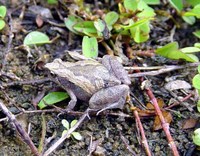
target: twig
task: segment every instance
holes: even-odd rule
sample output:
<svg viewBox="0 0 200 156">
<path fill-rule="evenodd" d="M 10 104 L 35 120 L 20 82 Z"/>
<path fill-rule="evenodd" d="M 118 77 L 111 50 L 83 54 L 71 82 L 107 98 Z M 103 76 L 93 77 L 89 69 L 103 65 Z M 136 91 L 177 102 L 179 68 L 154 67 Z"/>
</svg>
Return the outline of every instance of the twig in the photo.
<svg viewBox="0 0 200 156">
<path fill-rule="evenodd" d="M 9 33 L 9 38 L 6 50 L 4 53 L 2 64 L 2 69 L 1 69 L 3 72 L 6 62 L 6 58 L 8 54 L 10 51 L 13 38 L 14 37 L 13 32 L 13 28 L 12 24 L 13 26 L 12 20 L 11 13 L 12 12 L 8 11 L 9 24 L 10 28 Z"/>
<path fill-rule="evenodd" d="M 166 107 L 165 108 L 165 109 L 169 109 L 173 107 L 181 104 L 181 102 L 183 102 L 187 100 L 194 95 L 191 93 L 189 94 L 185 97 L 179 101 L 178 102 L 174 102 L 174 103 Z"/>
<path fill-rule="evenodd" d="M 83 114 L 75 125 L 69 129 L 65 135 L 63 136 L 55 143 L 43 154 L 43 156 L 47 156 L 55 150 L 63 141 L 69 137 L 71 133 L 75 131 L 85 119 L 87 116 L 88 118 L 88 110 L 86 110 L 84 114 Z"/>
<path fill-rule="evenodd" d="M 134 117 L 135 115 L 136 124 L 138 124 L 138 128 L 139 127 L 142 138 L 142 143 L 145 149 L 147 156 L 151 156 L 151 152 L 146 138 L 143 126 L 142 125 L 140 118 L 136 109 L 133 109 Z"/>
<path fill-rule="evenodd" d="M 166 135 L 169 145 L 171 148 L 174 156 L 179 156 L 179 154 L 175 143 L 170 133 L 169 128 L 169 123 L 166 122 L 165 119 L 162 114 L 162 111 L 161 111 L 157 101 L 150 87 L 151 86 L 146 86 L 146 88 L 145 89 L 147 94 L 151 100 L 157 114 L 159 118 L 163 129 Z"/>
<path fill-rule="evenodd" d="M 16 130 L 17 130 L 21 137 L 27 145 L 28 145 L 35 156 L 39 156 L 39 153 L 37 149 L 30 138 L 26 131 L 22 128 L 21 124 L 17 121 L 15 117 L 7 108 L 0 99 L 0 107 L 4 113 L 9 119 L 13 124 Z"/>
<path fill-rule="evenodd" d="M 31 85 L 38 84 L 42 84 L 46 82 L 53 81 L 51 78 L 44 78 L 42 79 L 31 80 L 23 81 L 16 81 L 5 84 L 4 83 L 4 87 L 8 87 L 18 85 L 29 85 L 33 84 Z"/>
<path fill-rule="evenodd" d="M 153 76 L 165 73 L 176 70 L 181 69 L 183 69 L 191 67 L 195 67 L 199 65 L 200 65 L 199 61 L 198 63 L 189 63 L 185 65 L 177 66 L 172 66 L 174 65 L 170 66 L 164 66 L 158 70 L 154 71 L 147 72 L 143 72 L 131 74 L 129 74 L 129 77 L 133 78 L 134 77 L 138 77 L 149 76 Z M 130 68 L 134 68 L 136 67 L 132 67 Z M 136 68 L 139 69 L 139 67 Z"/>
<path fill-rule="evenodd" d="M 44 114 L 41 115 L 42 119 L 42 131 L 41 135 L 38 149 L 39 153 L 42 153 L 44 148 L 45 137 L 46 133 L 46 118 L 45 120 Z"/>
</svg>

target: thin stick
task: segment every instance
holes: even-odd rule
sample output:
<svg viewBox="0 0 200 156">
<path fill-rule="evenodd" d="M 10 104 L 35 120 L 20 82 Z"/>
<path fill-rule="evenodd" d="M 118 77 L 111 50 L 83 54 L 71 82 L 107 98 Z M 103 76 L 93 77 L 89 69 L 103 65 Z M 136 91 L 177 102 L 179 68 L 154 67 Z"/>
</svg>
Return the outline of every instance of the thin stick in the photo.
<svg viewBox="0 0 200 156">
<path fill-rule="evenodd" d="M 177 66 L 164 66 L 158 70 L 154 71 L 145 72 L 141 72 L 132 74 L 129 74 L 129 77 L 133 78 L 134 77 L 138 77 L 149 76 L 153 76 L 165 73 L 176 70 L 183 69 L 191 67 L 198 67 L 196 66 L 200 65 L 199 61 L 198 63 L 190 63 L 185 65 Z M 133 68 L 137 68 L 134 70 L 141 69 L 139 68 L 143 69 L 140 67 L 130 67 Z M 160 67 L 159 65 L 158 67 Z M 144 69 L 144 67 L 142 68 Z M 145 68 L 147 68 L 146 66 Z"/>
<path fill-rule="evenodd" d="M 7 108 L 0 99 L 0 107 L 4 113 L 9 119 L 13 124 L 16 130 L 17 130 L 21 137 L 24 141 L 30 148 L 32 152 L 35 156 L 39 156 L 39 153 L 37 149 L 31 139 L 26 131 L 22 128 L 21 124 L 17 121 L 15 117 Z"/>
<path fill-rule="evenodd" d="M 136 123 L 137 123 L 140 130 L 140 131 L 142 138 L 142 143 L 145 149 L 145 151 L 147 155 L 147 156 L 151 156 L 151 152 L 146 138 L 143 126 L 142 125 L 140 118 L 137 111 L 138 110 L 134 110 L 133 112 L 135 117 Z"/>
<path fill-rule="evenodd" d="M 170 133 L 169 129 L 169 125 L 165 120 L 165 119 L 162 114 L 162 111 L 161 111 L 157 101 L 150 87 L 148 86 L 147 85 L 146 92 L 147 94 L 151 100 L 157 114 L 159 118 L 163 129 L 166 135 L 169 145 L 170 146 L 174 156 L 179 156 L 179 152 L 178 151 L 175 143 Z"/>
</svg>

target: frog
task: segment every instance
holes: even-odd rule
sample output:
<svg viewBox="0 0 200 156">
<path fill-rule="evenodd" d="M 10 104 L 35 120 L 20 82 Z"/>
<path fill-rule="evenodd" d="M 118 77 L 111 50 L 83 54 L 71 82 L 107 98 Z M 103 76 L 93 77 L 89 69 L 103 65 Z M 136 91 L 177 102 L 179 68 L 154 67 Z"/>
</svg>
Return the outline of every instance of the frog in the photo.
<svg viewBox="0 0 200 156">
<path fill-rule="evenodd" d="M 73 110 L 77 102 L 77 99 L 87 102 L 89 102 L 89 108 L 95 110 L 101 110 L 101 111 L 109 109 L 123 109 L 125 103 L 129 94 L 129 85 L 131 84 L 131 80 L 128 76 L 128 74 L 121 63 L 117 60 L 116 56 L 104 55 L 100 61 L 92 59 L 88 59 L 80 60 L 76 62 L 65 62 L 60 59 L 56 59 L 52 62 L 45 65 L 45 67 L 49 70 L 55 75 L 56 75 L 56 79 L 60 86 L 66 90 L 69 95 L 71 99 L 67 107 L 67 111 Z"/>
</svg>

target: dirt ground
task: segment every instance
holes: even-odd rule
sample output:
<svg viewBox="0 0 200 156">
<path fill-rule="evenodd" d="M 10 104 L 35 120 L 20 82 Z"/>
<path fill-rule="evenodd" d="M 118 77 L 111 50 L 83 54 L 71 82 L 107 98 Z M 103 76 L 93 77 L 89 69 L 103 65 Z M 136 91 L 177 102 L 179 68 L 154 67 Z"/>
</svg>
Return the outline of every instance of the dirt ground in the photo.
<svg viewBox="0 0 200 156">
<path fill-rule="evenodd" d="M 44 22 L 43 26 L 39 28 L 35 22 L 36 15 L 29 11 L 27 8 L 34 5 L 34 1 L 29 2 L 14 0 L 16 1 L 6 1 L 0 0 L 0 4 L 6 5 L 12 12 L 10 17 L 6 17 L 6 21 L 12 22 L 13 26 L 12 30 L 14 35 L 11 42 L 9 30 L 11 31 L 9 25 L 1 32 L 0 51 L 0 66 L 1 70 L 0 77 L 0 98 L 11 112 L 16 115 L 16 119 L 20 122 L 25 130 L 29 130 L 29 134 L 36 147 L 38 148 L 43 129 L 43 124 L 46 124 L 46 129 L 44 151 L 59 139 L 64 129 L 61 123 L 62 119 L 68 120 L 69 122 L 75 119 L 79 119 L 80 115 L 72 114 L 62 114 L 58 116 L 59 112 L 56 108 L 48 107 L 53 111 L 49 112 L 38 112 L 39 108 L 34 105 L 39 99 L 53 90 L 62 90 L 54 82 L 47 82 L 40 84 L 30 84 L 22 85 L 19 83 L 9 86 L 10 83 L 17 81 L 23 82 L 31 80 L 36 80 L 45 78 L 49 76 L 49 72 L 42 67 L 45 63 L 50 62 L 56 58 L 61 58 L 67 60 L 67 51 L 80 50 L 82 37 L 70 33 L 64 25 L 60 27 Z M 99 155 L 97 151 L 95 155 L 118 156 L 127 155 L 133 155 L 128 148 L 129 146 L 136 155 L 146 155 L 142 145 L 140 132 L 136 123 L 135 118 L 127 104 L 123 110 L 108 110 L 97 116 L 92 115 L 90 120 L 86 119 L 76 131 L 82 135 L 83 139 L 78 141 L 71 137 L 67 139 L 50 155 L 54 156 L 59 155 L 81 156 L 89 154 L 88 148 L 92 137 L 93 142 L 99 140 L 98 146 L 100 149 Z M 195 156 L 200 155 L 200 153 L 196 148 L 192 141 L 192 136 L 194 129 L 198 127 L 200 116 L 196 108 L 196 102 L 194 96 L 185 101 L 181 104 L 166 110 L 172 115 L 172 121 L 170 124 L 170 132 L 175 141 L 180 155 L 190 156 Z M 187 89 L 184 93 L 181 89 L 173 92 L 174 96 L 163 87 L 167 83 L 166 78 L 170 79 L 174 78 L 179 80 L 183 80 L 191 84 L 192 79 L 196 72 L 196 68 L 179 70 L 153 76 L 144 76 L 151 82 L 153 92 L 156 98 L 161 98 L 164 102 L 164 108 L 177 97 L 184 97 L 190 93 L 196 92 L 194 88 Z M 21 156 L 32 155 L 30 149 L 22 140 L 12 124 L 9 120 L 5 120 L 6 115 L 0 110 L 0 156 Z M 147 117 L 141 116 L 141 120 L 152 155 L 159 156 L 168 156 L 172 155 L 166 136 L 162 129 L 155 131 L 153 130 L 155 115 L 147 113 Z M 162 21 L 154 21 L 152 24 L 153 29 L 151 31 L 150 38 L 147 42 L 135 45 L 135 48 L 143 50 L 154 49 L 169 43 L 169 39 L 170 33 L 173 28 L 172 21 L 166 19 Z M 30 52 L 25 49 L 20 47 L 27 33 L 34 30 L 44 32 L 53 40 L 59 33 L 60 37 L 56 41 L 50 44 L 30 48 Z M 197 28 L 187 25 L 182 24 L 181 27 L 175 30 L 174 40 L 179 42 L 180 47 L 191 46 L 199 40 L 190 34 Z M 132 78 L 132 84 L 130 85 L 131 95 L 131 100 L 135 107 L 142 108 L 140 104 L 146 105 L 149 101 L 146 93 L 140 87 L 140 78 Z M 174 61 L 157 56 L 152 57 L 143 57 L 142 63 L 135 59 L 129 59 L 127 65 L 134 64 L 148 64 L 148 66 L 179 65 L 186 63 L 179 61 Z M 54 17 L 54 22 L 64 24 L 59 18 L 57 12 L 61 13 L 63 17 L 68 17 L 68 12 L 63 9 L 60 4 L 57 8 L 47 6 L 46 1 L 35 1 L 37 5 L 50 9 Z M 89 104 L 79 101 L 74 111 L 84 112 L 87 108 Z M 190 128 L 183 128 L 188 119 L 192 119 L 196 124 Z M 70 100 L 66 100 L 55 106 L 64 108 Z M 99 58 L 106 54 L 105 49 L 100 46 Z M 19 18 L 21 11 L 25 8 L 23 20 Z M 177 21 L 181 21 L 177 16 Z M 122 112 L 128 116 L 123 116 Z M 108 5 L 106 1 L 105 7 Z M 92 2 L 88 1 L 89 5 Z"/>
</svg>

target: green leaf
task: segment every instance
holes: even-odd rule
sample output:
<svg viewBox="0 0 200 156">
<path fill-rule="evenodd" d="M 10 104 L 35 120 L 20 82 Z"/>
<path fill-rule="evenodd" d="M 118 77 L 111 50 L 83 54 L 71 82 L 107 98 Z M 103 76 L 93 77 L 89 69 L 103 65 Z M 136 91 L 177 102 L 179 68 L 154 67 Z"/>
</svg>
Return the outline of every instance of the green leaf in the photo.
<svg viewBox="0 0 200 156">
<path fill-rule="evenodd" d="M 188 47 L 180 49 L 183 53 L 192 53 L 199 52 L 200 50 L 200 48 L 194 47 Z"/>
<path fill-rule="evenodd" d="M 154 17 L 156 15 L 154 11 L 151 7 L 148 7 L 144 9 L 143 8 L 142 12 L 139 13 L 138 12 L 137 17 L 141 19 L 146 18 Z"/>
<path fill-rule="evenodd" d="M 160 4 L 160 0 L 142 0 L 149 5 L 156 5 Z"/>
<path fill-rule="evenodd" d="M 42 109 L 49 105 L 52 105 L 59 102 L 64 100 L 68 98 L 69 97 L 67 93 L 65 92 L 52 92 L 48 94 L 39 102 L 39 103 L 38 105 L 40 109 Z"/>
<path fill-rule="evenodd" d="M 186 55 L 192 59 L 194 63 L 195 62 L 199 62 L 199 59 L 196 55 L 188 53 Z"/>
<path fill-rule="evenodd" d="M 124 5 L 125 9 L 133 11 L 136 11 L 137 9 L 138 1 L 136 0 L 124 0 Z"/>
<path fill-rule="evenodd" d="M 197 105 L 197 109 L 199 113 L 200 111 L 200 100 L 198 100 Z"/>
<path fill-rule="evenodd" d="M 196 22 L 196 20 L 194 16 L 182 16 L 182 19 L 189 24 L 192 25 Z"/>
<path fill-rule="evenodd" d="M 193 141 L 196 145 L 200 146 L 200 128 L 199 128 L 195 130 L 193 136 L 192 137 Z"/>
<path fill-rule="evenodd" d="M 83 34 L 90 36 L 97 36 L 97 31 L 94 25 L 94 22 L 92 21 L 84 21 L 82 22 L 76 23 L 73 27 L 75 30 Z"/>
<path fill-rule="evenodd" d="M 196 43 L 195 42 L 194 47 L 200 48 L 200 43 Z"/>
<path fill-rule="evenodd" d="M 195 88 L 200 90 L 200 74 L 198 74 L 194 76 L 192 81 L 193 85 Z"/>
<path fill-rule="evenodd" d="M 198 30 L 192 33 L 197 37 L 200 38 L 200 30 Z M 200 44 L 200 43 L 199 42 L 199 44 Z"/>
<path fill-rule="evenodd" d="M 197 16 L 195 17 L 200 18 L 200 4 L 198 5 L 197 5 L 191 10 L 184 13 L 183 16 Z"/>
<path fill-rule="evenodd" d="M 79 120 L 74 120 L 70 123 L 70 127 L 73 127 L 78 121 Z"/>
<path fill-rule="evenodd" d="M 183 4 L 182 0 L 169 0 L 170 4 L 179 12 L 181 12 L 183 8 Z"/>
<path fill-rule="evenodd" d="M 47 0 L 47 3 L 53 5 L 59 4 L 58 3 L 58 1 L 56 0 Z"/>
<path fill-rule="evenodd" d="M 138 26 L 142 25 L 147 22 L 151 20 L 153 18 L 146 18 L 142 19 L 136 22 L 133 22 L 132 18 L 130 21 L 129 19 L 129 25 L 127 26 L 121 25 L 121 27 L 125 30 L 127 30 Z"/>
<path fill-rule="evenodd" d="M 5 23 L 3 19 L 2 21 L 0 18 L 0 30 L 1 30 L 5 27 Z"/>
<path fill-rule="evenodd" d="M 79 141 L 83 139 L 83 138 L 79 132 L 72 132 L 72 136 L 77 140 L 79 140 Z"/>
<path fill-rule="evenodd" d="M 82 45 L 82 51 L 84 56 L 90 58 L 96 58 L 98 55 L 98 46 L 97 39 L 94 37 L 89 38 L 88 36 L 84 36 L 83 38 Z"/>
<path fill-rule="evenodd" d="M 149 26 L 149 21 L 141 25 L 134 28 L 132 28 L 130 29 L 131 35 L 131 36 L 134 40 L 136 43 L 146 42 L 144 41 L 148 40 L 149 36 L 150 29 Z"/>
<path fill-rule="evenodd" d="M 65 18 L 64 21 L 66 27 L 72 32 L 76 34 L 78 34 L 78 33 L 73 27 L 76 23 L 84 21 L 79 17 L 71 15 L 69 15 L 68 18 Z"/>
<path fill-rule="evenodd" d="M 198 72 L 200 75 L 200 64 L 198 67 Z"/>
<path fill-rule="evenodd" d="M 177 60 L 179 59 L 183 59 L 190 62 L 197 62 L 191 58 L 186 54 L 181 52 L 178 48 L 178 44 L 177 42 L 173 42 L 171 43 L 170 43 L 166 45 L 161 48 L 159 48 L 156 50 L 156 54 L 158 54 L 164 57 Z"/>
<path fill-rule="evenodd" d="M 0 18 L 4 18 L 6 16 L 7 8 L 4 6 L 0 6 Z"/>
<path fill-rule="evenodd" d="M 25 38 L 23 44 L 28 46 L 33 45 L 40 45 L 48 43 L 51 43 L 51 41 L 50 41 L 48 36 L 45 34 L 41 32 L 35 31 L 33 31 L 29 33 Z"/>
<path fill-rule="evenodd" d="M 61 122 L 64 127 L 68 130 L 69 130 L 69 122 L 67 120 L 63 119 Z"/>
<path fill-rule="evenodd" d="M 105 24 L 107 24 L 102 20 L 98 19 L 98 20 L 94 22 L 94 25 L 96 29 L 100 32 L 103 32 L 106 26 Z"/>
<path fill-rule="evenodd" d="M 64 130 L 62 133 L 62 138 L 66 133 L 67 135 L 68 130 Z M 67 138 L 69 138 L 71 136 L 69 135 Z"/>
<path fill-rule="evenodd" d="M 200 0 L 186 0 L 186 2 L 193 6 L 193 7 L 199 4 L 200 4 Z"/>
<path fill-rule="evenodd" d="M 110 12 L 108 12 L 105 17 L 104 19 L 107 25 L 111 26 L 116 23 L 119 17 L 119 16 L 116 12 L 112 11 Z"/>
</svg>

